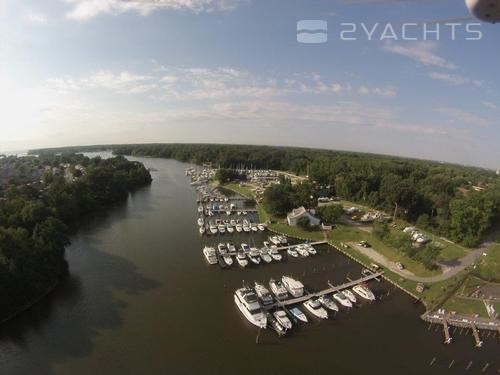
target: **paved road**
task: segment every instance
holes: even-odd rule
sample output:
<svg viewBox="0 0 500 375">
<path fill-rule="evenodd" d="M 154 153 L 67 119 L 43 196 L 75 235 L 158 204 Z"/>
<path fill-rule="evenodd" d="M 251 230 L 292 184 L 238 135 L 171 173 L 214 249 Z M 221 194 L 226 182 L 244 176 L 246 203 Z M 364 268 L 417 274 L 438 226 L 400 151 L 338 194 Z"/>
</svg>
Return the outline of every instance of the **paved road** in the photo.
<svg viewBox="0 0 500 375">
<path fill-rule="evenodd" d="M 429 283 L 433 283 L 443 281 L 454 276 L 467 267 L 473 264 L 481 257 L 483 253 L 488 253 L 491 243 L 485 243 L 475 249 L 470 251 L 467 255 L 457 260 L 456 264 L 450 265 L 445 265 L 441 264 L 444 273 L 435 276 L 423 277 L 417 276 L 407 270 L 399 270 L 396 265 L 396 263 L 389 260 L 384 256 L 379 253 L 372 248 L 364 248 L 355 243 L 350 243 L 348 244 L 371 259 L 376 263 L 405 278 L 418 282 Z"/>
</svg>

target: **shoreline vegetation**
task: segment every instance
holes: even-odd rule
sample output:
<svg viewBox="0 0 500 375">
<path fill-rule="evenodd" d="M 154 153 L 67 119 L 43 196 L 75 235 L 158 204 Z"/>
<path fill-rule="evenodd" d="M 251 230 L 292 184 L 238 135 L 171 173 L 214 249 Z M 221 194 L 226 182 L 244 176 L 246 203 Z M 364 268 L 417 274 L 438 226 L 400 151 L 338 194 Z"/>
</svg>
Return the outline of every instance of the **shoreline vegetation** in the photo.
<svg viewBox="0 0 500 375">
<path fill-rule="evenodd" d="M 168 158 L 200 165 L 207 164 L 229 171 L 237 169 L 261 169 L 285 172 L 281 186 L 266 190 L 264 201 L 258 201 L 257 209 L 262 222 L 270 223 L 269 228 L 291 236 L 312 240 L 325 239 L 350 257 L 365 265 L 378 262 L 355 247 L 358 241 L 365 240 L 373 244 L 373 250 L 393 263 L 404 262 L 406 277 L 401 271 L 384 267 L 386 279 L 423 302 L 428 310 L 439 308 L 452 298 L 469 277 L 479 272 L 475 267 L 476 259 L 455 269 L 461 271 L 445 274 L 440 270 L 475 254 L 474 248 L 491 236 L 500 221 L 500 177 L 493 171 L 482 168 L 389 156 L 302 148 L 261 146 L 193 144 L 139 144 L 133 145 L 96 146 L 69 148 L 84 151 L 108 149 L 117 155 Z M 316 208 L 318 196 L 341 197 L 341 204 L 361 207 L 361 211 L 373 210 L 385 213 L 391 226 L 370 229 L 341 222 L 335 222 L 335 228 L 328 233 L 316 232 L 285 225 L 283 218 L 291 209 L 302 205 L 308 208 Z M 438 246 L 414 247 L 408 236 L 401 234 L 404 226 L 415 226 Z M 252 190 L 236 182 L 224 183 L 225 187 L 247 197 L 255 197 Z M 498 275 L 499 265 L 486 258 L 479 260 L 479 266 L 485 262 L 484 273 Z M 408 277 L 429 278 L 432 282 L 418 282 Z M 450 306 L 459 306 L 464 302 L 462 298 Z M 415 292 L 420 283 L 425 289 L 421 292 Z M 496 255 L 499 249 L 485 250 Z M 293 184 L 290 176 L 298 177 Z"/>
<path fill-rule="evenodd" d="M 30 308 L 52 292 L 63 278 L 70 272 L 65 257 L 65 248 L 70 244 L 69 236 L 76 231 L 78 223 L 84 218 L 105 210 L 112 205 L 126 200 L 135 190 L 151 183 L 151 175 L 141 163 L 131 162 L 120 156 L 108 159 L 90 158 L 74 154 L 45 154 L 38 157 L 19 157 L 11 156 L 0 159 L 0 324 L 11 319 Z"/>
</svg>

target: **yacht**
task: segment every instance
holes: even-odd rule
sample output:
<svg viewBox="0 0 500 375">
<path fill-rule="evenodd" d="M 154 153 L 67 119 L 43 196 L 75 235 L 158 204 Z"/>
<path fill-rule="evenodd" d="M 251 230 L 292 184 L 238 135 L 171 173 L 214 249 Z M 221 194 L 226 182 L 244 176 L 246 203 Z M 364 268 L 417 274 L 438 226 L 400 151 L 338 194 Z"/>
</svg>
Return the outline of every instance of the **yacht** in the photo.
<svg viewBox="0 0 500 375">
<path fill-rule="evenodd" d="M 284 286 L 292 296 L 296 298 L 304 295 L 304 286 L 300 281 L 296 280 L 289 276 L 283 276 L 282 278 L 282 282 Z"/>
<path fill-rule="evenodd" d="M 261 259 L 260 256 L 260 252 L 255 248 L 251 248 L 247 255 L 250 261 L 255 264 L 260 264 Z"/>
<path fill-rule="evenodd" d="M 355 304 L 357 301 L 356 296 L 349 290 L 347 289 L 342 292 L 351 302 L 351 303 Z"/>
<path fill-rule="evenodd" d="M 257 227 L 260 231 L 264 231 L 265 230 L 265 226 L 262 224 L 258 224 Z"/>
<path fill-rule="evenodd" d="M 266 315 L 267 315 L 267 320 L 270 325 L 276 332 L 279 336 L 283 336 L 286 334 L 286 330 L 275 317 L 268 312 Z"/>
<path fill-rule="evenodd" d="M 279 252 L 275 246 L 273 246 L 269 251 L 269 253 L 273 260 L 277 261 L 281 261 L 282 260 L 282 256 Z"/>
<path fill-rule="evenodd" d="M 290 296 L 289 295 L 286 289 L 283 285 L 281 281 L 277 281 L 273 279 L 271 279 L 269 283 L 270 288 L 272 292 L 276 297 L 277 299 L 281 301 L 286 299 Z"/>
<path fill-rule="evenodd" d="M 267 328 L 267 318 L 258 300 L 256 293 L 252 289 L 243 287 L 237 290 L 234 295 L 234 299 L 236 304 L 242 313 L 246 318 L 249 322 L 260 328 Z"/>
<path fill-rule="evenodd" d="M 231 256 L 232 255 L 226 254 L 222 256 L 223 259 L 227 266 L 231 266 L 233 264 L 233 260 Z"/>
<path fill-rule="evenodd" d="M 231 242 L 229 242 L 225 245 L 227 245 L 227 249 L 232 253 L 236 252 L 236 246 Z"/>
<path fill-rule="evenodd" d="M 220 224 L 219 226 L 218 224 L 218 232 L 222 234 L 226 233 L 225 232 L 225 228 L 226 229 L 224 225 Z"/>
<path fill-rule="evenodd" d="M 234 227 L 229 224 L 226 226 L 226 228 L 228 232 L 229 233 L 233 233 L 234 231 Z"/>
<path fill-rule="evenodd" d="M 309 322 L 308 321 L 307 317 L 298 307 L 294 307 L 289 310 L 292 315 L 299 320 L 305 323 Z"/>
<path fill-rule="evenodd" d="M 308 243 L 304 244 L 303 247 L 307 250 L 310 255 L 316 255 L 317 253 L 316 249 L 311 245 Z"/>
<path fill-rule="evenodd" d="M 279 236 L 278 237 L 278 238 L 280 242 L 282 245 L 286 245 L 288 242 L 288 240 L 286 236 L 281 235 Z"/>
<path fill-rule="evenodd" d="M 258 228 L 256 224 L 251 224 L 250 227 L 253 232 L 258 232 Z"/>
<path fill-rule="evenodd" d="M 227 254 L 228 250 L 225 244 L 223 243 L 219 243 L 217 247 L 218 249 L 218 251 L 221 256 Z"/>
<path fill-rule="evenodd" d="M 299 255 L 296 249 L 294 248 L 288 248 L 287 251 L 288 254 L 293 257 L 297 258 Z"/>
<path fill-rule="evenodd" d="M 298 245 L 297 247 L 296 245 L 296 250 L 300 255 L 304 257 L 308 257 L 309 255 L 309 253 L 306 248 L 302 245 Z"/>
<path fill-rule="evenodd" d="M 260 251 L 260 256 L 264 262 L 269 263 L 273 262 L 272 261 L 272 257 L 269 254 L 267 249 L 263 248 Z"/>
<path fill-rule="evenodd" d="M 280 309 L 274 312 L 273 315 L 278 322 L 287 330 L 290 330 L 292 327 L 292 323 L 288 317 L 285 311 Z"/>
<path fill-rule="evenodd" d="M 318 318 L 322 319 L 326 319 L 328 318 L 328 314 L 326 310 L 320 304 L 317 299 L 310 299 L 303 303 L 303 304 L 305 308 L 315 316 Z"/>
<path fill-rule="evenodd" d="M 240 266 L 244 268 L 245 267 L 248 265 L 248 261 L 244 252 L 240 251 L 238 251 L 236 258 L 237 261 Z"/>
<path fill-rule="evenodd" d="M 203 253 L 205 257 L 209 264 L 214 265 L 218 263 L 218 261 L 215 248 L 211 247 L 205 246 L 203 250 Z"/>
<path fill-rule="evenodd" d="M 367 300 L 373 301 L 375 300 L 375 296 L 371 290 L 367 287 L 363 285 L 360 284 L 353 287 L 353 291 L 361 297 Z"/>
<path fill-rule="evenodd" d="M 353 307 L 351 302 L 342 292 L 338 292 L 333 295 L 333 298 L 337 301 L 343 306 L 349 308 Z"/>
<path fill-rule="evenodd" d="M 210 227 L 210 233 L 213 234 L 217 234 L 218 232 L 217 226 L 213 224 L 211 224 Z"/>
<path fill-rule="evenodd" d="M 250 232 L 251 230 L 251 229 L 247 224 L 243 224 L 243 231 L 246 232 Z"/>
<path fill-rule="evenodd" d="M 318 300 L 326 309 L 331 310 L 337 312 L 339 311 L 339 307 L 338 306 L 333 300 L 333 299 L 326 295 L 324 295 L 320 297 L 319 296 Z"/>
<path fill-rule="evenodd" d="M 236 224 L 235 229 L 236 227 L 236 230 L 238 233 L 242 232 L 243 228 L 241 224 Z"/>
<path fill-rule="evenodd" d="M 197 219 L 197 223 L 199 226 L 203 226 L 204 224 L 204 222 L 203 217 L 202 219 L 201 217 Z"/>
<path fill-rule="evenodd" d="M 206 230 L 204 226 L 200 226 L 199 229 L 199 233 L 203 235 L 204 234 Z"/>
<path fill-rule="evenodd" d="M 274 303 L 274 300 L 271 294 L 267 288 L 262 284 L 255 282 L 255 286 L 254 288 L 257 295 L 261 301 L 263 305 L 268 305 Z"/>
<path fill-rule="evenodd" d="M 243 242 L 240 246 L 242 251 L 245 253 L 248 253 L 250 250 L 250 248 L 248 244 L 244 243 Z"/>
<path fill-rule="evenodd" d="M 275 245 L 280 245 L 281 243 L 278 237 L 279 236 L 270 236 L 269 239 L 269 241 Z"/>
</svg>

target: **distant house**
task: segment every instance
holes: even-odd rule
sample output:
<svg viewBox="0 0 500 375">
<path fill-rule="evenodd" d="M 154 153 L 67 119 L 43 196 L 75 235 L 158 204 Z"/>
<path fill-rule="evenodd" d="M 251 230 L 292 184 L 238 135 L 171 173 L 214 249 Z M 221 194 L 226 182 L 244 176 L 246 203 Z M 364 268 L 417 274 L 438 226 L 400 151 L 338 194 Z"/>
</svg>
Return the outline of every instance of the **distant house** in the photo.
<svg viewBox="0 0 500 375">
<path fill-rule="evenodd" d="M 307 210 L 302 206 L 293 210 L 287 216 L 287 221 L 290 226 L 296 226 L 300 218 L 306 217 L 308 219 L 311 226 L 316 226 L 320 224 L 320 219 L 316 217 Z"/>
</svg>

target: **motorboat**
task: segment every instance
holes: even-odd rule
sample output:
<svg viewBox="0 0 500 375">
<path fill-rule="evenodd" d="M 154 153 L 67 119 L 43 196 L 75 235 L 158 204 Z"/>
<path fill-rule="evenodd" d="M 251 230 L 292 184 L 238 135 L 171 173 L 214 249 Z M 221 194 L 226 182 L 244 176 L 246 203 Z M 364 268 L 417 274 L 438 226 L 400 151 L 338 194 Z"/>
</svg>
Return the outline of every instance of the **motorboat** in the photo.
<svg viewBox="0 0 500 375">
<path fill-rule="evenodd" d="M 210 227 L 210 233 L 213 234 L 217 234 L 218 232 L 218 227 L 215 225 L 211 224 Z"/>
<path fill-rule="evenodd" d="M 247 320 L 254 325 L 260 328 L 267 328 L 267 318 L 259 302 L 258 298 L 256 294 L 252 289 L 244 287 L 239 289 L 235 291 L 234 297 L 235 303 L 238 307 Z"/>
<path fill-rule="evenodd" d="M 204 222 L 203 217 L 202 219 L 201 217 L 197 219 L 197 223 L 199 226 L 203 226 L 204 224 Z"/>
<path fill-rule="evenodd" d="M 264 240 L 263 245 L 265 248 L 270 249 L 271 247 L 270 243 L 267 241 L 265 241 Z"/>
<path fill-rule="evenodd" d="M 227 210 L 226 213 L 227 216 L 230 216 L 231 214 L 231 210 Z"/>
<path fill-rule="evenodd" d="M 289 276 L 283 276 L 282 278 L 282 282 L 284 286 L 292 296 L 296 298 L 298 297 L 302 297 L 304 294 L 304 286 L 300 281 L 296 280 Z"/>
<path fill-rule="evenodd" d="M 248 244 L 244 243 L 243 242 L 240 246 L 242 251 L 246 253 L 248 253 L 250 250 L 250 248 Z"/>
<path fill-rule="evenodd" d="M 211 247 L 205 246 L 203 250 L 203 253 L 206 259 L 209 264 L 214 265 L 218 263 L 218 261 L 215 248 Z"/>
<path fill-rule="evenodd" d="M 258 224 L 257 227 L 260 231 L 264 231 L 265 230 L 265 226 L 262 224 Z"/>
<path fill-rule="evenodd" d="M 250 227 L 253 232 L 258 232 L 258 228 L 256 224 L 251 224 Z"/>
<path fill-rule="evenodd" d="M 255 248 L 251 248 L 247 255 L 250 261 L 255 264 L 260 264 L 261 259 L 259 250 Z"/>
<path fill-rule="evenodd" d="M 333 294 L 333 298 L 337 301 L 343 306 L 349 308 L 353 307 L 353 306 L 350 300 L 341 292 L 336 292 L 338 293 Z"/>
<path fill-rule="evenodd" d="M 276 332 L 279 336 L 283 336 L 286 334 L 286 330 L 273 315 L 268 312 L 267 315 L 267 320 L 269 324 Z"/>
<path fill-rule="evenodd" d="M 246 215 L 249 213 L 246 211 L 242 211 L 242 215 Z"/>
<path fill-rule="evenodd" d="M 202 236 L 206 231 L 206 230 L 204 226 L 200 226 L 199 228 L 199 232 Z"/>
<path fill-rule="evenodd" d="M 241 211 L 237 211 L 237 215 L 240 216 L 242 214 Z"/>
<path fill-rule="evenodd" d="M 354 293 L 347 289 L 346 289 L 341 292 L 350 300 L 352 304 L 355 304 L 357 302 L 356 295 L 355 297 Z"/>
<path fill-rule="evenodd" d="M 237 222 L 236 224 L 236 220 L 232 219 L 231 218 L 230 223 L 232 226 L 236 226 Z"/>
<path fill-rule="evenodd" d="M 228 233 L 233 233 L 235 229 L 234 228 L 234 227 L 229 224 L 226 226 L 226 228 Z"/>
<path fill-rule="evenodd" d="M 228 242 L 226 245 L 229 252 L 233 253 L 236 252 L 236 247 L 232 242 Z"/>
<path fill-rule="evenodd" d="M 333 311 L 337 312 L 339 311 L 339 307 L 338 306 L 333 300 L 333 299 L 326 295 L 322 295 L 322 296 L 318 298 L 318 300 L 321 304 L 323 306 L 327 309 Z"/>
<path fill-rule="evenodd" d="M 304 323 L 308 323 L 308 320 L 306 315 L 297 307 L 292 307 L 294 308 L 289 309 L 290 313 L 296 318 Z"/>
<path fill-rule="evenodd" d="M 286 245 L 288 242 L 288 240 L 286 236 L 282 235 L 278 236 L 277 236 L 279 240 L 282 245 Z"/>
<path fill-rule="evenodd" d="M 238 251 L 237 256 L 236 254 L 236 259 L 239 265 L 244 268 L 245 267 L 248 265 L 248 261 L 244 252 L 242 251 Z"/>
<path fill-rule="evenodd" d="M 235 229 L 236 227 L 236 230 L 238 233 L 242 232 L 243 228 L 241 224 L 236 224 Z"/>
<path fill-rule="evenodd" d="M 288 248 L 287 251 L 288 254 L 293 257 L 297 258 L 299 255 L 296 249 L 294 248 Z"/>
<path fill-rule="evenodd" d="M 361 297 L 367 300 L 373 301 L 376 299 L 375 296 L 371 290 L 367 287 L 363 285 L 359 284 L 352 288 L 353 291 Z"/>
<path fill-rule="evenodd" d="M 269 254 L 267 249 L 263 248 L 260 251 L 260 256 L 264 262 L 269 263 L 273 262 L 272 261 L 272 257 Z"/>
<path fill-rule="evenodd" d="M 281 243 L 278 237 L 279 236 L 270 236 L 269 239 L 269 241 L 275 245 L 281 245 Z"/>
<path fill-rule="evenodd" d="M 316 249 L 311 245 L 308 243 L 304 244 L 303 243 L 303 247 L 307 250 L 310 255 L 316 255 L 317 253 Z"/>
<path fill-rule="evenodd" d="M 220 224 L 219 226 L 218 224 L 218 232 L 222 234 L 224 234 L 226 229 L 224 225 Z"/>
<path fill-rule="evenodd" d="M 251 230 L 252 229 L 248 226 L 250 225 L 244 224 L 243 225 L 243 231 L 246 232 L 250 232 Z"/>
<path fill-rule="evenodd" d="M 281 309 L 279 309 L 273 313 L 274 318 L 279 322 L 281 326 L 287 330 L 293 329 L 292 328 L 292 323 L 285 311 Z"/>
<path fill-rule="evenodd" d="M 274 303 L 274 299 L 271 294 L 269 290 L 262 284 L 255 282 L 255 284 L 254 288 L 257 295 L 261 301 L 263 305 L 268 305 Z"/>
<path fill-rule="evenodd" d="M 309 255 L 309 253 L 306 248 L 302 245 L 297 245 L 295 249 L 300 255 L 304 257 L 308 257 Z"/>
<path fill-rule="evenodd" d="M 218 249 L 218 251 L 221 256 L 227 254 L 228 252 L 228 250 L 225 244 L 223 243 L 219 243 L 217 247 Z"/>
<path fill-rule="evenodd" d="M 328 318 L 328 314 L 326 310 L 325 310 L 317 299 L 310 299 L 303 303 L 303 304 L 306 309 L 312 314 L 318 318 L 322 319 L 326 319 Z"/>
<path fill-rule="evenodd" d="M 269 254 L 272 258 L 272 259 L 276 261 L 280 261 L 282 260 L 282 256 L 279 252 L 275 246 L 269 250 Z"/>
<path fill-rule="evenodd" d="M 227 266 L 231 266 L 233 264 L 233 260 L 230 254 L 226 254 L 222 256 L 223 259 Z"/>
<path fill-rule="evenodd" d="M 204 209 L 202 205 L 198 206 L 198 213 L 203 213 Z"/>
<path fill-rule="evenodd" d="M 278 280 L 271 279 L 269 283 L 270 288 L 272 293 L 274 294 L 277 299 L 281 301 L 287 299 L 289 296 L 287 289 L 283 286 L 282 282 Z"/>
</svg>

